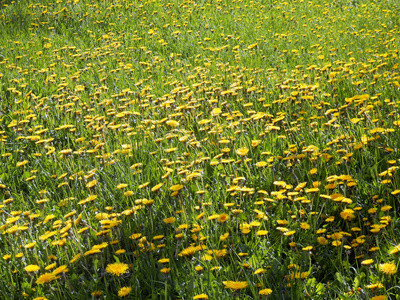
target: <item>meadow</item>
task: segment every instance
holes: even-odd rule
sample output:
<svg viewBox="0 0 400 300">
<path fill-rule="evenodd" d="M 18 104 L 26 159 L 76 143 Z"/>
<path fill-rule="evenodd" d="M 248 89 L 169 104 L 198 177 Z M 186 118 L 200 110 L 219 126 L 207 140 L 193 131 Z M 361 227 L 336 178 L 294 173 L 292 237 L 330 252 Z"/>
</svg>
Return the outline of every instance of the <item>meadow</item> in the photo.
<svg viewBox="0 0 400 300">
<path fill-rule="evenodd" d="M 16 1 L 0 0 L 0 299 L 54 300 L 71 299 L 396 299 L 400 293 L 398 273 L 400 258 L 400 152 L 400 3 L 396 0 L 275 1 L 269 0 L 209 0 L 131 1 L 124 0 Z"/>
</svg>

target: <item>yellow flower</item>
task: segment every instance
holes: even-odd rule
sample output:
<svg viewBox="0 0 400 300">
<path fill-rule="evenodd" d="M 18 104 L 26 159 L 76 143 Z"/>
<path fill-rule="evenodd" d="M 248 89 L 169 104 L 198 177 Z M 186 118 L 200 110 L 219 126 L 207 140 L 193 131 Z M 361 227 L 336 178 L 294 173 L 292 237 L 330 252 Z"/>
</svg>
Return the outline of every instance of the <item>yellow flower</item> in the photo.
<svg viewBox="0 0 400 300">
<path fill-rule="evenodd" d="M 247 155 L 247 154 L 249 151 L 249 149 L 245 147 L 241 148 L 240 148 L 236 150 L 236 154 L 240 155 L 238 156 L 243 156 Z"/>
<path fill-rule="evenodd" d="M 97 185 L 98 181 L 97 183 L 97 180 L 93 180 L 88 183 L 86 185 L 87 188 L 91 188 Z"/>
<path fill-rule="evenodd" d="M 47 271 L 53 269 L 56 265 L 56 263 L 53 263 L 45 267 L 46 272 Z"/>
<path fill-rule="evenodd" d="M 178 127 L 180 125 L 179 122 L 178 122 L 174 120 L 169 120 L 165 122 L 167 123 L 166 124 L 172 127 Z"/>
<path fill-rule="evenodd" d="M 181 190 L 181 188 L 182 190 L 184 186 L 179 184 L 175 185 L 171 187 L 170 186 L 170 191 L 176 192 Z"/>
<path fill-rule="evenodd" d="M 326 245 L 328 244 L 328 240 L 326 238 L 322 237 L 318 237 L 317 240 L 320 245 Z"/>
<path fill-rule="evenodd" d="M 171 269 L 169 268 L 164 268 L 159 271 L 165 274 L 169 273 Z"/>
<path fill-rule="evenodd" d="M 176 218 L 175 217 L 171 217 L 169 218 L 163 219 L 164 223 L 169 224 L 171 224 L 175 222 L 176 220 Z"/>
<path fill-rule="evenodd" d="M 257 236 L 264 236 L 268 234 L 268 231 L 266 230 L 260 230 L 256 232 Z"/>
<path fill-rule="evenodd" d="M 371 300 L 383 300 L 387 299 L 387 296 L 385 295 L 377 295 L 379 296 L 375 296 L 371 298 L 369 299 Z"/>
<path fill-rule="evenodd" d="M 114 275 L 119 276 L 123 274 L 128 272 L 128 265 L 123 263 L 116 263 L 112 264 L 108 264 L 106 268 L 106 272 Z"/>
<path fill-rule="evenodd" d="M 390 275 L 392 275 L 396 273 L 397 272 L 397 268 L 395 264 L 393 263 L 385 263 L 383 264 L 379 264 L 379 270 L 385 274 Z"/>
<path fill-rule="evenodd" d="M 318 168 L 314 168 L 310 170 L 309 173 L 311 175 L 312 175 L 316 174 L 318 170 L 316 169 Z"/>
<path fill-rule="evenodd" d="M 301 223 L 300 226 L 303 230 L 307 230 L 310 229 L 310 225 L 307 223 Z"/>
<path fill-rule="evenodd" d="M 262 268 L 257 269 L 254 273 L 254 275 L 262 274 L 265 273 L 266 270 Z"/>
<path fill-rule="evenodd" d="M 156 185 L 150 190 L 153 192 L 155 192 L 160 189 L 163 185 L 163 183 L 161 183 Z"/>
<path fill-rule="evenodd" d="M 132 288 L 130 287 L 122 287 L 118 292 L 118 296 L 120 297 L 124 297 L 128 295 L 131 292 Z"/>
<path fill-rule="evenodd" d="M 102 251 L 99 249 L 91 249 L 87 251 L 83 254 L 86 256 L 97 253 L 99 253 Z"/>
<path fill-rule="evenodd" d="M 259 294 L 262 295 L 270 295 L 272 292 L 272 290 L 267 288 L 265 289 L 263 289 L 259 291 Z"/>
<path fill-rule="evenodd" d="M 221 223 L 222 223 L 226 222 L 229 217 L 227 214 L 223 213 L 224 214 L 219 215 L 217 221 Z"/>
<path fill-rule="evenodd" d="M 399 252 L 400 250 L 400 244 L 396 245 L 392 250 L 391 249 L 389 253 L 391 254 L 395 254 Z"/>
<path fill-rule="evenodd" d="M 129 237 L 134 240 L 139 238 L 143 235 L 140 233 L 136 233 L 134 234 L 133 234 Z"/>
<path fill-rule="evenodd" d="M 91 293 L 91 296 L 98 297 L 100 297 L 103 293 L 103 291 L 95 291 Z"/>
<path fill-rule="evenodd" d="M 57 278 L 55 276 L 53 273 L 45 273 L 39 277 L 36 282 L 36 284 L 42 284 L 47 283 Z"/>
<path fill-rule="evenodd" d="M 220 241 L 224 241 L 229 237 L 229 233 L 226 233 L 220 236 Z"/>
<path fill-rule="evenodd" d="M 130 190 L 125 192 L 124 191 L 124 196 L 128 197 L 133 195 L 134 193 L 134 192 Z"/>
<path fill-rule="evenodd" d="M 366 259 L 368 260 L 364 260 L 360 263 L 363 265 L 370 265 L 375 261 L 372 259 Z"/>
<path fill-rule="evenodd" d="M 223 281 L 223 283 L 225 286 L 225 288 L 229 288 L 235 290 L 243 289 L 247 287 L 248 286 L 248 282 L 246 281 Z"/>
<path fill-rule="evenodd" d="M 201 266 L 196 266 L 195 269 L 197 272 L 201 272 L 203 269 L 203 267 Z"/>
<path fill-rule="evenodd" d="M 354 214 L 354 210 L 350 209 L 346 209 L 344 210 L 340 213 L 340 216 L 345 220 L 349 221 L 354 218 L 355 218 Z"/>
<path fill-rule="evenodd" d="M 205 300 L 209 299 L 208 295 L 207 295 L 203 293 L 204 294 L 200 294 L 193 297 L 194 300 L 197 299 L 201 299 Z"/>
<path fill-rule="evenodd" d="M 27 272 L 35 272 L 39 270 L 41 268 L 37 265 L 29 265 L 24 268 Z"/>
<path fill-rule="evenodd" d="M 119 189 L 123 189 L 129 185 L 127 184 L 118 184 L 116 188 Z"/>
<path fill-rule="evenodd" d="M 52 274 L 56 276 L 57 275 L 61 273 L 65 273 L 69 271 L 69 270 L 66 265 L 63 265 L 55 269 L 52 273 Z"/>
<path fill-rule="evenodd" d="M 73 257 L 70 261 L 70 264 L 72 264 L 79 260 L 81 256 L 81 254 L 79 253 Z"/>
</svg>

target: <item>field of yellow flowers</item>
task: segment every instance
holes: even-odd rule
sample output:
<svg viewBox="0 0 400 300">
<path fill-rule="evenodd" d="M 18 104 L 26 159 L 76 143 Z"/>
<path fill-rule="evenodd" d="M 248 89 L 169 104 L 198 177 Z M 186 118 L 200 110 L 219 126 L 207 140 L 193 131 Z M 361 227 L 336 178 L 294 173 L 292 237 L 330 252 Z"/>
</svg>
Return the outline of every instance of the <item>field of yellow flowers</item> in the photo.
<svg viewBox="0 0 400 300">
<path fill-rule="evenodd" d="M 395 299 L 400 292 L 398 273 L 400 258 L 400 108 L 400 3 L 396 0 L 273 1 L 269 0 L 180 0 L 158 1 L 118 0 L 0 1 L 0 299 L 54 300 L 77 299 Z"/>
</svg>

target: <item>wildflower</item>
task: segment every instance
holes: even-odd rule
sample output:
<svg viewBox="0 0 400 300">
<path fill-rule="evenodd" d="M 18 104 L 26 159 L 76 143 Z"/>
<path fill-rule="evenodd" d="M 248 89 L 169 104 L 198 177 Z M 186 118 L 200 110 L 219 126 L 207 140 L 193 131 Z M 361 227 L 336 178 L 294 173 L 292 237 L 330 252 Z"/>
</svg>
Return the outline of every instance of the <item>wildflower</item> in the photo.
<svg viewBox="0 0 400 300">
<path fill-rule="evenodd" d="M 161 184 L 158 184 L 151 189 L 152 192 L 155 192 L 159 190 L 163 185 L 163 183 L 159 183 Z"/>
<path fill-rule="evenodd" d="M 106 272 L 114 275 L 119 276 L 123 274 L 128 272 L 128 265 L 123 263 L 116 263 L 112 264 L 108 264 L 106 268 Z"/>
<path fill-rule="evenodd" d="M 262 274 L 265 273 L 266 270 L 262 268 L 257 269 L 254 273 L 254 275 Z"/>
<path fill-rule="evenodd" d="M 395 264 L 393 263 L 382 263 L 384 264 L 379 264 L 379 270 L 385 274 L 387 275 L 391 275 L 396 274 L 397 270 L 397 268 Z"/>
<path fill-rule="evenodd" d="M 159 271 L 162 273 L 167 274 L 169 273 L 171 269 L 169 268 L 163 268 Z"/>
<path fill-rule="evenodd" d="M 120 297 L 124 297 L 128 295 L 131 292 L 132 288 L 130 287 L 122 287 L 118 292 L 118 296 Z"/>
<path fill-rule="evenodd" d="M 97 253 L 99 253 L 102 251 L 99 249 L 91 249 L 87 251 L 83 254 L 86 256 Z"/>
<path fill-rule="evenodd" d="M 103 293 L 103 291 L 95 291 L 91 293 L 91 296 L 98 297 L 100 297 Z"/>
<path fill-rule="evenodd" d="M 369 299 L 372 300 L 383 300 L 387 299 L 387 296 L 385 295 L 379 295 L 375 296 Z"/>
<path fill-rule="evenodd" d="M 225 286 L 225 288 L 229 288 L 234 290 L 238 290 L 246 288 L 248 286 L 248 282 L 246 281 L 223 281 L 223 283 Z"/>
<path fill-rule="evenodd" d="M 56 265 L 56 263 L 53 263 L 45 267 L 46 272 L 47 271 L 53 269 Z"/>
<path fill-rule="evenodd" d="M 226 222 L 229 217 L 227 214 L 223 213 L 224 214 L 219 215 L 217 219 L 218 222 L 222 223 Z"/>
<path fill-rule="evenodd" d="M 73 257 L 70 261 L 70 264 L 72 264 L 79 260 L 81 256 L 81 254 L 79 253 Z"/>
<path fill-rule="evenodd" d="M 31 272 L 35 272 L 39 270 L 41 268 L 37 265 L 29 265 L 24 268 L 26 270 L 24 271 Z"/>
<path fill-rule="evenodd" d="M 169 218 L 163 219 L 163 222 L 167 224 L 171 224 L 175 222 L 176 220 L 176 218 L 175 217 L 171 217 Z"/>
<path fill-rule="evenodd" d="M 345 220 L 349 221 L 354 218 L 355 218 L 354 214 L 354 210 L 350 209 L 346 209 L 344 210 L 340 213 L 340 216 Z"/>
<path fill-rule="evenodd" d="M 259 291 L 259 295 L 270 295 L 272 292 L 272 290 L 267 288 L 265 289 L 263 289 Z"/>
<path fill-rule="evenodd" d="M 87 188 L 91 188 L 97 185 L 98 181 L 97 183 L 97 180 L 93 180 L 88 183 L 86 185 Z"/>
<path fill-rule="evenodd" d="M 247 154 L 249 151 L 249 149 L 245 147 L 241 148 L 240 148 L 236 150 L 236 154 L 240 155 L 238 156 L 243 156 L 247 155 Z"/>
<path fill-rule="evenodd" d="M 389 253 L 392 254 L 392 255 L 397 253 L 400 252 L 400 244 L 396 245 L 392 250 L 391 249 Z"/>
<path fill-rule="evenodd" d="M 260 230 L 256 232 L 257 236 L 264 236 L 268 234 L 268 231 L 266 230 Z"/>
<path fill-rule="evenodd" d="M 200 299 L 204 300 L 208 300 L 209 299 L 208 295 L 207 295 L 203 293 L 204 294 L 200 294 L 193 297 L 193 300 Z"/>
<path fill-rule="evenodd" d="M 310 225 L 307 223 L 301 223 L 300 226 L 303 230 L 307 230 L 310 229 Z"/>
<path fill-rule="evenodd" d="M 363 261 L 360 263 L 363 265 L 370 265 L 375 261 L 372 259 L 368 259 Z"/>
<path fill-rule="evenodd" d="M 220 241 L 224 241 L 229 237 L 229 233 L 226 233 L 220 236 Z"/>
<path fill-rule="evenodd" d="M 42 284 L 47 283 L 51 281 L 56 279 L 55 275 L 52 273 L 45 273 L 39 277 L 36 281 L 36 284 Z"/>
<path fill-rule="evenodd" d="M 195 269 L 197 272 L 201 272 L 203 269 L 203 267 L 201 266 L 196 266 Z"/>
<path fill-rule="evenodd" d="M 63 265 L 57 268 L 52 272 L 55 276 L 61 273 L 65 273 L 69 271 L 69 270 L 66 265 Z"/>
</svg>

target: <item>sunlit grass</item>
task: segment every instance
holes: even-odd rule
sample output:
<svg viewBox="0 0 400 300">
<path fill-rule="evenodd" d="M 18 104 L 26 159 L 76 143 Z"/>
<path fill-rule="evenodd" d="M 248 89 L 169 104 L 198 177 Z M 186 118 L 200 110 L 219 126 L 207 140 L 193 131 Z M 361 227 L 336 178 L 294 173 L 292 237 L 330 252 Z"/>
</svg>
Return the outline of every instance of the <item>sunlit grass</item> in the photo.
<svg viewBox="0 0 400 300">
<path fill-rule="evenodd" d="M 398 174 L 400 137 L 399 6 L 398 1 L 223 1 L 207 2 L 179 1 L 0 1 L 0 165 L 1 299 L 266 299 L 395 299 L 399 293 L 398 278 L 400 242 L 398 237 L 400 182 Z"/>
</svg>

